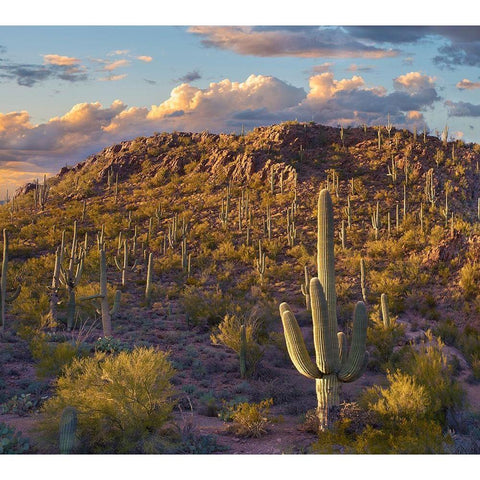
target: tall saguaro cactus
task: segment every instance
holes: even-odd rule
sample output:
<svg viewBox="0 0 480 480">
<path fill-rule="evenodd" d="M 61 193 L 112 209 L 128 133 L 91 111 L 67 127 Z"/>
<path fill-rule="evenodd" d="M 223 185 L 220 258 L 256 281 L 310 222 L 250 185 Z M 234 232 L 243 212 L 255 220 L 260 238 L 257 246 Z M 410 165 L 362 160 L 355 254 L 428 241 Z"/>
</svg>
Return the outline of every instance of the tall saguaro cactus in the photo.
<svg viewBox="0 0 480 480">
<path fill-rule="evenodd" d="M 3 253 L 0 276 L 0 328 L 3 333 L 5 326 L 5 312 L 6 304 L 15 300 L 18 296 L 20 292 L 21 286 L 19 285 L 14 293 L 10 295 L 7 294 L 7 283 L 8 261 L 8 234 L 5 228 L 3 231 Z"/>
<path fill-rule="evenodd" d="M 338 332 L 335 283 L 333 209 L 329 192 L 325 189 L 320 192 L 318 203 L 318 228 L 317 251 L 318 276 L 310 280 L 310 291 L 314 342 L 316 355 L 315 362 L 311 359 L 295 317 L 287 303 L 281 303 L 280 310 L 287 346 L 291 360 L 299 372 L 308 378 L 315 379 L 318 404 L 317 411 L 320 429 L 325 430 L 331 427 L 339 403 L 340 383 L 353 381 L 362 374 L 366 359 L 366 346 L 367 316 L 365 304 L 359 300 L 355 307 L 353 317 L 353 332 L 350 350 L 347 355 L 346 337 L 343 332 Z"/>
</svg>

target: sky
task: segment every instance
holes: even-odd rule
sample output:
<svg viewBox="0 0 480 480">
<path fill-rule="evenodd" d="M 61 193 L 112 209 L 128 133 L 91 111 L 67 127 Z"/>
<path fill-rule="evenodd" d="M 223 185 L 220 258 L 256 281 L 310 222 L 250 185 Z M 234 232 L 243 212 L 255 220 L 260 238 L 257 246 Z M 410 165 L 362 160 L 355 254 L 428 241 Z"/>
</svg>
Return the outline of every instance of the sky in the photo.
<svg viewBox="0 0 480 480">
<path fill-rule="evenodd" d="M 334 10 L 334 16 L 317 15 L 323 21 L 313 25 L 308 10 L 297 17 L 289 12 L 272 17 L 268 8 L 254 15 L 245 14 L 245 8 L 223 17 L 185 13 L 193 9 L 171 7 L 169 18 L 162 9 L 151 16 L 141 13 L 138 17 L 122 8 L 123 2 L 117 2 L 118 16 L 107 9 L 90 17 L 88 7 L 72 21 L 72 16 L 51 17 L 49 13 L 38 16 L 34 6 L 0 19 L 0 199 L 28 181 L 57 173 L 62 166 L 75 164 L 105 147 L 120 141 L 164 131 L 184 131 L 237 132 L 288 120 L 309 121 L 336 126 L 381 125 L 390 120 L 396 127 L 441 132 L 448 125 L 450 137 L 480 143 L 480 27 L 456 25 L 454 17 L 445 18 L 435 26 L 432 21 L 410 25 L 406 22 L 392 27 L 392 15 L 371 25 L 363 18 L 348 8 Z M 314 4 L 294 3 L 315 9 Z"/>
</svg>

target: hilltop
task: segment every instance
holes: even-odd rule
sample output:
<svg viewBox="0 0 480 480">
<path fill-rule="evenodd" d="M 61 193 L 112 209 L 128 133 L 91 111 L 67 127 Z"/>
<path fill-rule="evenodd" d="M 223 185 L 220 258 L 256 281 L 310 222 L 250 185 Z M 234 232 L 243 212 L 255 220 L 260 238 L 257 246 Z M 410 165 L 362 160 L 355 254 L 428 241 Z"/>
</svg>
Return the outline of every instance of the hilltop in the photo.
<svg viewBox="0 0 480 480">
<path fill-rule="evenodd" d="M 4 383 L 0 385 L 0 404 L 16 395 L 29 394 L 35 405 L 27 409 L 28 418 L 35 422 L 37 405 L 53 392 L 53 382 L 65 361 L 54 349 L 74 339 L 84 355 L 92 354 L 103 334 L 99 314 L 90 302 L 77 301 L 74 333 L 67 331 L 67 291 L 59 290 L 58 316 L 53 323 L 49 306 L 55 254 L 65 230 L 66 247 L 70 249 L 75 221 L 79 238 L 86 246 L 83 274 L 76 288 L 78 297 L 95 295 L 99 288 L 99 243 L 105 245 L 110 306 L 116 289 L 121 291 L 120 309 L 112 319 L 111 349 L 130 349 L 135 345 L 154 346 L 167 351 L 177 372 L 173 379 L 182 413 L 191 408 L 196 434 L 211 434 L 232 452 L 262 453 L 301 452 L 315 441 L 315 435 L 299 428 L 304 422 L 298 418 L 315 406 L 315 382 L 301 376 L 293 367 L 286 353 L 278 307 L 285 300 L 293 307 L 310 350 L 312 346 L 311 320 L 301 290 L 305 266 L 310 276 L 316 276 L 317 197 L 321 188 L 329 188 L 334 207 L 337 304 L 340 328 L 349 334 L 354 304 L 364 298 L 370 319 L 368 345 L 371 360 L 362 378 L 344 387 L 343 400 L 353 403 L 368 385 L 386 385 L 386 371 L 402 366 L 410 346 L 437 338 L 446 343 L 443 351 L 453 378 L 466 392 L 462 411 L 478 411 L 480 390 L 480 296 L 478 292 L 480 240 L 479 218 L 480 145 L 392 128 L 334 128 L 311 123 L 289 122 L 255 129 L 242 135 L 180 132 L 155 134 L 112 145 L 48 179 L 45 187 L 29 183 L 17 191 L 14 200 L 0 207 L 0 229 L 6 228 L 10 237 L 8 288 L 23 285 L 18 298 L 9 305 L 1 348 Z M 283 418 L 263 439 L 237 442 L 215 414 L 222 411 L 222 402 L 257 401 L 273 398 L 272 413 Z M 262 354 L 247 378 L 240 378 L 238 354 L 211 340 L 227 315 L 255 324 L 255 344 Z M 400 327 L 390 348 L 381 333 L 380 294 L 388 294 L 390 313 Z M 149 253 L 153 255 L 152 293 L 149 302 L 144 298 Z M 129 254 L 122 283 L 123 243 L 126 238 Z M 10 409 L 8 419 L 14 426 L 22 423 Z M 363 286 L 360 271 L 360 258 L 366 266 Z M 467 427 L 462 427 L 460 439 L 471 436 Z M 185 414 L 176 413 L 178 422 L 185 421 Z M 264 271 L 258 242 L 265 257 Z M 43 188 L 45 199 L 39 201 L 39 191 Z M 54 447 L 38 444 L 39 451 Z M 463 422 L 459 413 L 451 422 Z"/>
</svg>

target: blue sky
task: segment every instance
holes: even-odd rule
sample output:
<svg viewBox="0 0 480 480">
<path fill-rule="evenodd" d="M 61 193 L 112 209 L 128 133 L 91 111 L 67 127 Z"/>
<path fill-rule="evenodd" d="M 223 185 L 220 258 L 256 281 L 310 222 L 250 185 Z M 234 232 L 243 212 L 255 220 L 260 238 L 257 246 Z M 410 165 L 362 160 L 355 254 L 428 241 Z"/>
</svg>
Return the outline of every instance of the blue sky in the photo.
<svg viewBox="0 0 480 480">
<path fill-rule="evenodd" d="M 0 198 L 21 184 L 45 173 L 54 174 L 65 164 L 71 165 L 110 144 L 159 131 L 183 130 L 228 132 L 295 119 L 332 125 L 386 124 L 388 114 L 397 127 L 422 130 L 425 124 L 432 134 L 448 125 L 451 137 L 480 142 L 480 27 L 383 27 L 388 21 L 369 27 L 333 21 L 343 17 L 338 10 L 320 26 L 310 24 L 312 18 L 304 12 L 305 23 L 293 16 L 289 24 L 281 14 L 276 24 L 260 22 L 269 11 L 262 11 L 244 27 L 234 26 L 246 19 L 244 8 L 236 16 L 209 22 L 200 15 L 198 23 L 187 13 L 187 2 L 184 13 L 176 7 L 171 23 L 158 26 L 134 25 L 154 23 L 162 14 L 136 17 L 119 8 L 120 18 L 107 11 L 89 22 L 88 9 L 75 20 L 91 26 L 73 26 L 70 17 L 43 20 L 56 26 L 42 26 L 42 17 L 35 17 L 35 7 L 23 16 L 13 15 L 12 27 L 6 21 L 0 28 Z M 105 15 L 112 24 L 100 26 Z M 342 14 L 349 21 L 354 9 Z"/>
</svg>

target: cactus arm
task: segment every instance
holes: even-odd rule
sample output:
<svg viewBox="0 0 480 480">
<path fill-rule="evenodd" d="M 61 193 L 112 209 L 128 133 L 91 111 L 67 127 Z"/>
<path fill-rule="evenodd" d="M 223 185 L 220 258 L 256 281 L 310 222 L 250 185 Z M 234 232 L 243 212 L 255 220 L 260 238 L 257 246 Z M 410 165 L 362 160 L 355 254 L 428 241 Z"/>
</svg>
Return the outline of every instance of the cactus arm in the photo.
<svg viewBox="0 0 480 480">
<path fill-rule="evenodd" d="M 329 327 L 329 320 L 328 316 L 327 303 L 322 286 L 318 278 L 315 277 L 310 280 L 310 294 L 313 328 L 313 336 L 316 354 L 316 364 L 322 373 L 329 374 L 339 369 L 338 360 L 338 344 L 336 339 L 331 337 L 331 330 Z"/>
<path fill-rule="evenodd" d="M 306 347 L 299 327 L 294 315 L 291 311 L 289 306 L 285 302 L 280 305 L 280 312 L 284 330 L 288 353 L 294 365 L 301 374 L 311 379 L 322 378 L 323 374 L 312 361 Z"/>
<path fill-rule="evenodd" d="M 123 269 L 120 265 L 118 261 L 116 254 L 114 257 L 114 262 L 116 266 L 119 271 L 122 271 Z"/>
<path fill-rule="evenodd" d="M 339 380 L 343 382 L 351 382 L 361 375 L 365 360 L 366 346 L 366 337 L 368 318 L 365 305 L 363 302 L 359 301 L 356 305 L 354 311 L 352 342 L 347 360 L 346 361 L 338 373 Z"/>
</svg>

